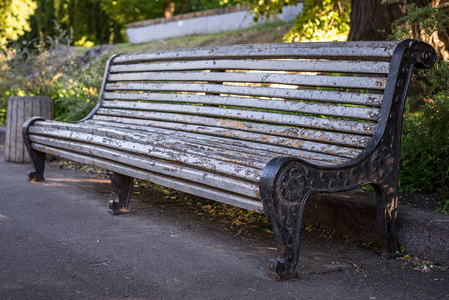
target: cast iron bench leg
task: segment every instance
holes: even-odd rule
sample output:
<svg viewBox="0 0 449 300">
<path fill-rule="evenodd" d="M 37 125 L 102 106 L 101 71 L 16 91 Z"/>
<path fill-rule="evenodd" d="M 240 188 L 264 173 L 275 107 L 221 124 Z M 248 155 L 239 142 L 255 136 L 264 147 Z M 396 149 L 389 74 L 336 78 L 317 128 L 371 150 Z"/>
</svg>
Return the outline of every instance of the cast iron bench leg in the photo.
<svg viewBox="0 0 449 300">
<path fill-rule="evenodd" d="M 46 153 L 37 151 L 32 148 L 31 141 L 28 132 L 28 128 L 33 125 L 34 122 L 39 121 L 44 119 L 40 117 L 33 117 L 25 122 L 22 128 L 22 132 L 23 140 L 31 160 L 34 166 L 35 170 L 28 173 L 28 181 L 33 182 L 39 182 L 44 181 L 44 174 L 46 157 Z"/>
<path fill-rule="evenodd" d="M 116 197 L 114 200 L 109 200 L 109 212 L 115 215 L 131 213 L 129 209 L 128 210 L 130 196 L 133 188 L 134 178 L 114 172 L 110 172 L 109 174 L 114 192 Z"/>
<path fill-rule="evenodd" d="M 372 185 L 376 191 L 377 201 L 377 212 L 378 232 L 383 242 L 382 248 L 383 250 L 382 256 L 386 258 L 395 258 L 400 256 L 399 245 L 395 227 L 397 214 L 397 210 L 396 210 L 398 198 L 397 188 L 393 185 L 395 185 L 392 181 L 391 185 L 383 185 L 374 184 Z"/>
<path fill-rule="evenodd" d="M 301 230 L 306 202 L 311 192 L 305 189 L 306 184 L 306 180 L 303 169 L 296 164 L 287 164 L 278 171 L 279 167 L 283 165 L 284 159 L 274 160 L 270 162 L 265 174 L 261 190 L 261 198 L 263 203 L 265 214 L 269 217 L 271 221 L 279 255 L 277 259 L 271 261 L 270 266 L 270 278 L 277 280 L 285 280 L 298 277 L 295 269 L 298 261 L 301 235 Z M 271 191 L 263 186 L 269 186 L 273 187 Z M 277 174 L 276 178 L 269 174 Z"/>
<path fill-rule="evenodd" d="M 307 198 L 301 195 L 301 197 L 288 202 L 281 200 L 275 200 L 274 208 L 269 214 L 272 223 L 274 234 L 278 249 L 278 259 L 272 259 L 270 263 L 270 278 L 277 280 L 286 280 L 299 277 L 295 270 L 297 265 L 299 254 L 301 235 L 301 230 L 305 206 Z"/>
<path fill-rule="evenodd" d="M 32 149 L 29 152 L 30 157 L 35 168 L 35 171 L 33 171 L 29 172 L 28 177 L 28 181 L 33 182 L 39 182 L 44 181 L 44 175 L 43 177 L 45 167 L 46 155 L 46 153 L 36 151 Z"/>
</svg>

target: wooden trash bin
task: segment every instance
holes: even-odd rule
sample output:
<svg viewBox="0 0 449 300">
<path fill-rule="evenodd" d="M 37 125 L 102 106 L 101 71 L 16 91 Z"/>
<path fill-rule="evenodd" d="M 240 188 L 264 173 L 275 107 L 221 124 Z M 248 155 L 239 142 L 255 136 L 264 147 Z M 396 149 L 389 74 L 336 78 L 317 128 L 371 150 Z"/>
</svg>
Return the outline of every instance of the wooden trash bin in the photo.
<svg viewBox="0 0 449 300">
<path fill-rule="evenodd" d="M 40 116 L 46 119 L 53 119 L 53 101 L 48 97 L 23 97 L 13 96 L 8 99 L 8 103 L 6 127 L 5 154 L 5 161 L 12 162 L 22 163 L 31 161 L 28 154 L 22 138 L 22 124 L 28 119 L 34 116 Z"/>
</svg>

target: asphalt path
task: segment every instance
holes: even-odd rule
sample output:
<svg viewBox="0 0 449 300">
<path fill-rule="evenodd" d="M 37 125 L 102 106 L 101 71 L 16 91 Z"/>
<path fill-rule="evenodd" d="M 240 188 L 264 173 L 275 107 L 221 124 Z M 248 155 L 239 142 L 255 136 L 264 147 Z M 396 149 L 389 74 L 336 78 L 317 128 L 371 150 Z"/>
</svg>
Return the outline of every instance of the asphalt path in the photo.
<svg viewBox="0 0 449 300">
<path fill-rule="evenodd" d="M 425 268 L 409 259 L 385 260 L 371 249 L 357 247 L 336 238 L 329 239 L 312 232 L 305 232 L 298 269 L 300 279 L 277 283 L 267 278 L 269 259 L 277 256 L 272 234 L 264 232 L 244 232 L 238 235 L 226 223 L 199 215 L 182 204 L 164 204 L 159 194 L 136 191 L 131 202 L 133 213 L 129 215 L 113 216 L 107 213 L 106 203 L 112 196 L 112 188 L 105 176 L 64 169 L 47 168 L 45 183 L 28 183 L 26 173 L 31 170 L 31 165 L 6 163 L 0 150 L 0 299 L 384 299 L 449 299 L 449 272 L 442 269 Z"/>
</svg>

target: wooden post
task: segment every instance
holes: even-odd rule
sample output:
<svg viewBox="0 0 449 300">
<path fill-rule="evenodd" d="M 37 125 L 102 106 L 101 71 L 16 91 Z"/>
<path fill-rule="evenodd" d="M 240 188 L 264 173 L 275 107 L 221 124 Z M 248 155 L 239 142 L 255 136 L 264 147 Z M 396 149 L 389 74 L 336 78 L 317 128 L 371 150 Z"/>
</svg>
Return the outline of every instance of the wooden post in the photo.
<svg viewBox="0 0 449 300">
<path fill-rule="evenodd" d="M 34 116 L 40 116 L 46 119 L 53 119 L 53 101 L 48 97 L 21 97 L 13 96 L 8 99 L 7 113 L 6 130 L 5 153 L 5 160 L 9 162 L 15 162 L 22 163 L 31 161 L 24 144 L 22 136 L 22 124 L 28 119 Z"/>
</svg>

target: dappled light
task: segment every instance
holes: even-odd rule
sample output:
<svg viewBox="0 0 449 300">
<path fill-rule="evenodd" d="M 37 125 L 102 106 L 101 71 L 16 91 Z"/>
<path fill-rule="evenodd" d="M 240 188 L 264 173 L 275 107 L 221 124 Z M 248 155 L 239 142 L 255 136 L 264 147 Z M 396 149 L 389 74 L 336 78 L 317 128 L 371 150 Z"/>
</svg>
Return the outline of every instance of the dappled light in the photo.
<svg viewBox="0 0 449 300">
<path fill-rule="evenodd" d="M 0 221 L 4 221 L 11 220 L 11 219 L 4 215 L 0 213 Z"/>
<path fill-rule="evenodd" d="M 109 179 L 89 178 L 62 178 L 46 177 L 44 182 L 38 182 L 35 184 L 46 186 L 68 187 L 75 184 L 82 184 L 80 185 L 87 184 L 110 184 L 110 180 Z"/>
<path fill-rule="evenodd" d="M 351 1 L 335 0 L 310 0 L 305 2 L 305 6 L 302 13 L 298 17 L 295 22 L 295 24 L 289 33 L 284 37 L 287 42 L 326 41 L 346 41 L 350 30 L 349 24 L 351 7 Z"/>
</svg>

